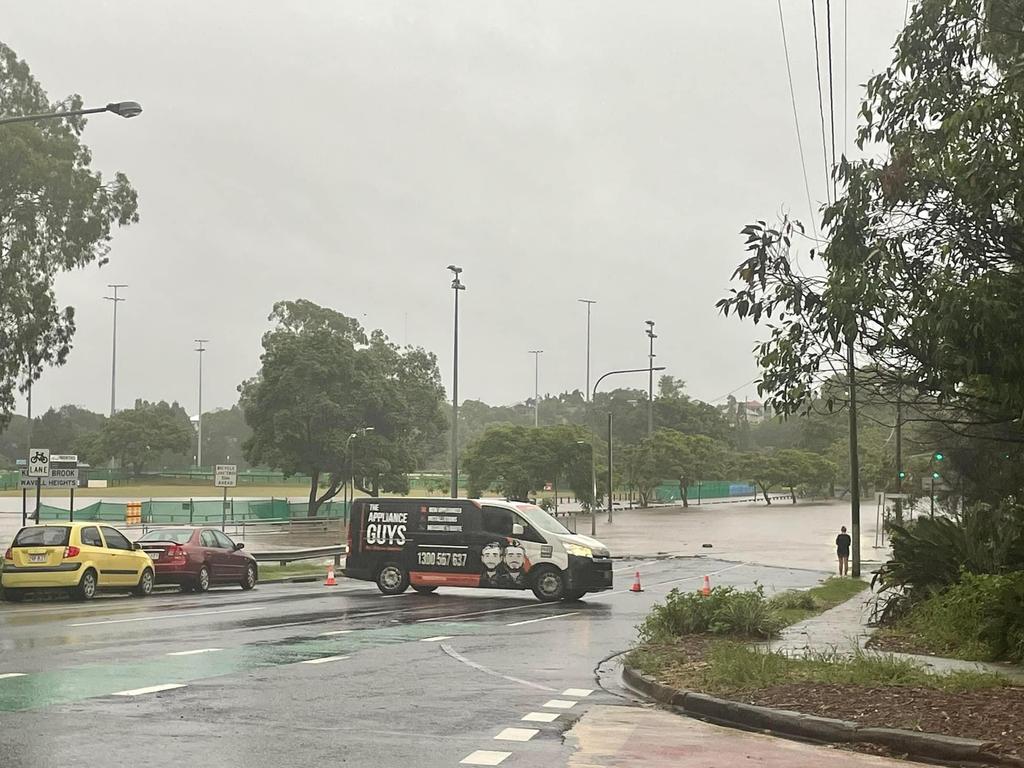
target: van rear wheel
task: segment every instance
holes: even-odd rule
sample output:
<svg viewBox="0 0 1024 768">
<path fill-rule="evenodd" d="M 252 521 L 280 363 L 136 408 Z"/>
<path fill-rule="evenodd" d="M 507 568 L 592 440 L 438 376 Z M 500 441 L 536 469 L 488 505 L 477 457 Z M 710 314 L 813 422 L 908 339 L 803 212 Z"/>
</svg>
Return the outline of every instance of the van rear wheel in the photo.
<svg viewBox="0 0 1024 768">
<path fill-rule="evenodd" d="M 385 564 L 377 575 L 376 582 L 379 589 L 384 595 L 396 595 L 404 593 L 409 585 L 409 575 L 399 564 L 392 562 Z"/>
<path fill-rule="evenodd" d="M 533 580 L 532 589 L 537 599 L 543 602 L 553 602 L 562 599 L 566 592 L 565 579 L 563 573 L 556 568 L 549 566 L 539 568 Z"/>
</svg>

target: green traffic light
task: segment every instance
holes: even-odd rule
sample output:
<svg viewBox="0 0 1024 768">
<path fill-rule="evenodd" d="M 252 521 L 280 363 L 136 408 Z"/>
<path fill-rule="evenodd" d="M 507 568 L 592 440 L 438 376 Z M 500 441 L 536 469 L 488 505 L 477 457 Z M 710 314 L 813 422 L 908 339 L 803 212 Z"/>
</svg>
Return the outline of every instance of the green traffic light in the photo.
<svg viewBox="0 0 1024 768">
<path fill-rule="evenodd" d="M 933 472 L 932 474 L 932 478 L 935 479 L 940 479 L 940 474 L 937 472 Z"/>
<path fill-rule="evenodd" d="M 906 478 L 907 474 L 907 473 L 903 471 L 899 471 L 898 475 L 901 480 Z"/>
<path fill-rule="evenodd" d="M 934 459 L 937 461 L 942 461 L 944 458 L 944 454 L 940 452 L 936 452 L 934 455 Z"/>
</svg>

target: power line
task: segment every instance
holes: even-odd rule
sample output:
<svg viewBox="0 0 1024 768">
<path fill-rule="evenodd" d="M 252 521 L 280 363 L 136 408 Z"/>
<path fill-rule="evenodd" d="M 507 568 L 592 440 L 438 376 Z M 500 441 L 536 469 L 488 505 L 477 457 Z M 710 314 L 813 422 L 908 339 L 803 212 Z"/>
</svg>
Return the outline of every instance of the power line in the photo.
<svg viewBox="0 0 1024 768">
<path fill-rule="evenodd" d="M 828 150 L 827 152 L 823 99 L 821 82 L 820 59 L 818 32 L 817 28 L 815 0 L 811 0 L 812 19 L 812 23 L 814 35 L 815 59 L 817 81 L 818 99 L 823 155 L 826 184 L 826 199 L 830 204 L 829 189 L 830 177 L 829 173 Z"/>
<path fill-rule="evenodd" d="M 832 36 L 831 13 L 831 0 L 826 0 L 827 39 L 828 59 L 829 94 L 830 118 L 833 182 L 833 200 L 837 199 L 837 192 L 835 188 L 836 145 L 835 138 L 834 82 L 833 71 L 833 55 Z"/>
<path fill-rule="evenodd" d="M 805 155 L 803 146 L 795 97 L 795 91 L 782 7 L 782 0 L 778 0 L 778 6 L 788 79 L 795 127 L 805 188 L 815 239 L 819 238 L 816 223 L 817 212 L 813 204 L 809 186 Z"/>
</svg>

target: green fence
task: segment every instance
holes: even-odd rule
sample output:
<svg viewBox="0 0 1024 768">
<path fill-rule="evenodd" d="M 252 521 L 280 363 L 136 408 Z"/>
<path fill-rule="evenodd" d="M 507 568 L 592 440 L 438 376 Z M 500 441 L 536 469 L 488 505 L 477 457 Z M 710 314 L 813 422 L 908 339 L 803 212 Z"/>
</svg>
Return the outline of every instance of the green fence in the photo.
<svg viewBox="0 0 1024 768">
<path fill-rule="evenodd" d="M 755 492 L 754 486 L 747 483 L 739 483 L 728 481 L 703 481 L 698 484 L 692 484 L 687 487 L 687 496 L 690 501 L 753 496 Z M 655 489 L 654 498 L 660 502 L 681 501 L 681 495 L 678 483 L 664 482 Z"/>
<path fill-rule="evenodd" d="M 16 489 L 20 487 L 20 471 L 12 471 L 0 470 L 0 490 Z"/>
<path fill-rule="evenodd" d="M 141 519 L 143 524 L 158 525 L 208 525 L 219 524 L 223 521 L 232 522 L 247 522 L 265 520 L 309 520 L 308 503 L 290 503 L 285 499 L 228 499 L 227 504 L 220 500 L 141 501 Z M 127 503 L 101 501 L 76 509 L 74 514 L 76 520 L 89 520 L 124 523 Z M 327 502 L 318 509 L 314 519 L 347 519 L 348 504 L 341 502 Z M 40 510 L 41 520 L 68 520 L 69 510 L 42 504 Z"/>
</svg>

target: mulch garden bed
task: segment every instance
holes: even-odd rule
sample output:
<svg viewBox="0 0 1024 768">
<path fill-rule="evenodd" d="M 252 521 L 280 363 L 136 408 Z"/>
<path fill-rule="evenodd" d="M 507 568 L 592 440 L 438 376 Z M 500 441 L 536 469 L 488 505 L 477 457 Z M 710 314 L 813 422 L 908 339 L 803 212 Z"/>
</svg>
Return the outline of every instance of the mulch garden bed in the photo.
<svg viewBox="0 0 1024 768">
<path fill-rule="evenodd" d="M 1024 687 L 1012 686 L 957 692 L 915 686 L 867 686 L 798 682 L 732 693 L 701 689 L 687 682 L 705 666 L 704 655 L 712 639 L 705 636 L 689 636 L 680 644 L 673 656 L 676 663 L 667 666 L 656 677 L 665 683 L 746 703 L 801 712 L 806 714 L 853 721 L 865 726 L 896 728 L 990 741 L 997 746 L 992 750 L 998 754 L 1024 759 Z M 870 748 L 865 751 L 880 752 L 886 751 Z"/>
</svg>

